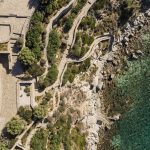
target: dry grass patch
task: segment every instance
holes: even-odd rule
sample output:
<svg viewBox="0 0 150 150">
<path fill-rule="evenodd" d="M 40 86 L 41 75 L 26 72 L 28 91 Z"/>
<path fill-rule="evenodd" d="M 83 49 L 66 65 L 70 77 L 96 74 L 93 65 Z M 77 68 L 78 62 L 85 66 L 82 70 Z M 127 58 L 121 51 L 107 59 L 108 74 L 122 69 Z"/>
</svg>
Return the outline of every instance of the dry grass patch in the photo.
<svg viewBox="0 0 150 150">
<path fill-rule="evenodd" d="M 7 50 L 8 46 L 8 43 L 0 43 L 0 51 L 7 51 L 8 49 Z"/>
</svg>

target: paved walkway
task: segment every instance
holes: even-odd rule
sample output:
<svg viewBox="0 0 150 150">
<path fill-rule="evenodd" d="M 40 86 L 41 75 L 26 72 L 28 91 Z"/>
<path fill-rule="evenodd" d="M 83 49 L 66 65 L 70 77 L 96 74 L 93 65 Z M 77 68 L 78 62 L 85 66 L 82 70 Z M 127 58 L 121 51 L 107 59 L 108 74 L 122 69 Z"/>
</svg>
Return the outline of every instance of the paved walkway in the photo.
<svg viewBox="0 0 150 150">
<path fill-rule="evenodd" d="M 62 58 L 61 61 L 58 66 L 58 71 L 59 71 L 56 82 L 52 85 L 46 88 L 44 91 L 40 92 L 36 92 L 36 96 L 41 96 L 45 94 L 47 92 L 53 88 L 54 88 L 60 85 L 61 84 L 61 80 L 64 72 L 65 67 L 66 69 L 67 60 L 67 56 L 71 47 L 73 47 L 74 42 L 76 38 L 77 28 L 78 30 L 79 25 L 82 20 L 82 18 L 86 16 L 89 10 L 96 1 L 97 0 L 89 0 L 86 4 L 82 9 L 81 11 L 75 19 L 72 27 L 68 34 L 69 36 L 67 43 L 67 47 L 66 50 L 65 50 Z"/>
<path fill-rule="evenodd" d="M 45 71 L 43 75 L 45 77 L 47 75 L 49 66 L 47 56 L 47 48 L 49 40 L 49 35 L 53 28 L 54 22 L 56 22 L 58 18 L 62 15 L 66 14 L 72 7 L 73 3 L 77 2 L 75 1 L 77 0 L 71 0 L 68 4 L 60 9 L 56 14 L 56 15 L 53 16 L 50 20 L 48 26 L 47 24 L 46 33 L 45 43 L 44 54 L 44 58 L 46 61 L 46 67 Z"/>
<path fill-rule="evenodd" d="M 5 125 L 12 117 L 16 115 L 17 110 L 16 101 L 16 80 L 18 80 L 14 77 L 10 75 L 12 74 L 7 74 L 6 70 L 0 63 L 0 87 L 1 85 L 0 94 L 0 133 L 2 129 Z"/>
</svg>

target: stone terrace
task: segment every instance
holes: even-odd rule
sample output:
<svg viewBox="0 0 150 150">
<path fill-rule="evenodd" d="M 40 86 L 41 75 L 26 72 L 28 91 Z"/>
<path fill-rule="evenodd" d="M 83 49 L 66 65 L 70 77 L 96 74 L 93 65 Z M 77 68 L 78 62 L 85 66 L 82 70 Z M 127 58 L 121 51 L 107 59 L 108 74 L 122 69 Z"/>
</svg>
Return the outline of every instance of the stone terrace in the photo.
<svg viewBox="0 0 150 150">
<path fill-rule="evenodd" d="M 25 16 L 30 16 L 31 12 L 34 8 L 33 2 L 35 1 L 32 0 L 0 0 L 0 16 L 8 16 L 12 15 Z"/>
<path fill-rule="evenodd" d="M 16 85 L 18 80 L 17 80 L 16 76 L 14 76 L 13 72 L 17 72 L 17 71 L 22 69 L 21 66 L 17 65 L 17 57 L 19 53 L 15 51 L 15 45 L 16 41 L 19 37 L 23 37 L 24 38 L 29 25 L 30 19 L 37 5 L 37 0 L 0 0 L 0 28 L 1 26 L 0 35 L 1 43 L 4 43 L 6 39 L 7 41 L 8 39 L 8 47 L 9 57 L 5 54 L 0 54 L 0 106 L 0 132 L 5 125 L 12 117 L 16 115 L 17 109 L 17 89 Z M 8 68 L 12 68 L 12 72 L 8 74 Z M 8 29 L 8 25 L 10 28 L 10 34 L 8 30 Z M 11 65 L 9 65 L 8 61 L 9 61 Z"/>
</svg>

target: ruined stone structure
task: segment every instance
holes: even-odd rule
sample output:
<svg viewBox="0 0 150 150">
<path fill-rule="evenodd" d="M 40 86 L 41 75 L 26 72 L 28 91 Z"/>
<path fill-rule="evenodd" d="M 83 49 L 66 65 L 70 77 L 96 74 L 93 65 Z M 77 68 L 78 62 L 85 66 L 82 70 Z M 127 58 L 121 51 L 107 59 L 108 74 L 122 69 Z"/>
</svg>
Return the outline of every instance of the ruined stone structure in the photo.
<svg viewBox="0 0 150 150">
<path fill-rule="evenodd" d="M 3 53 L 8 54 L 9 65 L 9 70 L 13 70 L 12 69 L 17 60 L 17 57 L 19 52 L 15 45 L 16 41 L 19 37 L 23 37 L 21 38 L 25 39 L 25 34 L 28 28 L 29 22 L 36 5 L 34 0 L 31 1 L 27 0 L 21 1 L 23 0 L 12 0 L 14 1 L 8 0 L 4 0 L 0 1 L 0 43 L 1 45 L 5 43 L 6 44 L 7 42 L 7 50 L 0 50 L 1 55 Z"/>
</svg>

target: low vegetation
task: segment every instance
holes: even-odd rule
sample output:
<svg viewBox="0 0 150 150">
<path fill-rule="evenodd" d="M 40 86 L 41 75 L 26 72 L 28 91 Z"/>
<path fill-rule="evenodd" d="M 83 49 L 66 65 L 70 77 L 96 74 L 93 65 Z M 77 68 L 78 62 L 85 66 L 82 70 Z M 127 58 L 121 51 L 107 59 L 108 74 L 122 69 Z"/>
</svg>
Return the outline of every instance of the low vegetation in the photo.
<svg viewBox="0 0 150 150">
<path fill-rule="evenodd" d="M 7 144 L 3 142 L 0 141 L 0 150 L 9 150 Z"/>
<path fill-rule="evenodd" d="M 63 29 L 64 33 L 67 33 L 71 28 L 73 24 L 73 22 L 75 18 L 86 3 L 88 1 L 86 0 L 78 0 L 77 3 L 77 4 L 71 11 L 70 15 L 68 17 L 64 19 L 62 23 L 63 25 Z"/>
<path fill-rule="evenodd" d="M 47 109 L 44 105 L 40 105 L 36 107 L 35 108 L 33 112 L 34 117 L 38 120 L 42 120 L 46 115 L 47 113 Z"/>
<path fill-rule="evenodd" d="M 94 40 L 94 37 L 92 36 L 90 36 L 86 33 L 79 32 L 77 35 L 75 43 L 73 48 L 71 52 L 71 55 L 79 59 L 80 58 L 84 56 L 89 49 L 90 46 Z"/>
<path fill-rule="evenodd" d="M 88 71 L 87 70 L 90 66 L 90 58 L 88 59 L 83 62 L 78 64 L 79 63 L 69 64 L 67 69 L 64 75 L 63 80 L 63 85 L 67 83 L 68 80 L 71 84 L 73 82 L 75 77 L 76 77 L 76 75 L 82 72 Z"/>
<path fill-rule="evenodd" d="M 58 119 L 54 125 L 50 124 L 48 125 L 49 135 L 49 139 L 48 148 L 52 150 L 58 150 L 63 146 L 65 150 L 69 150 L 74 149 L 84 150 L 85 148 L 85 143 L 86 145 L 85 138 L 85 134 L 80 132 L 78 129 L 79 128 L 75 128 L 71 129 L 71 116 L 67 115 L 61 115 L 59 119 Z"/>
<path fill-rule="evenodd" d="M 0 43 L 0 51 L 7 51 L 8 49 L 8 43 Z"/>
<path fill-rule="evenodd" d="M 48 136 L 48 132 L 46 130 L 42 129 L 41 129 L 37 131 L 33 137 L 31 141 L 31 149 L 34 150 L 46 150 L 46 145 Z"/>
<path fill-rule="evenodd" d="M 56 79 L 57 79 L 58 71 L 57 67 L 58 66 L 54 65 L 50 67 L 52 68 L 49 69 L 47 76 L 46 74 L 46 78 L 42 79 L 44 78 L 40 78 L 40 80 L 38 82 L 38 86 L 40 90 L 42 90 L 51 85 L 54 83 L 55 83 Z"/>
<path fill-rule="evenodd" d="M 52 30 L 50 33 L 49 37 L 49 41 L 47 50 L 48 52 L 47 53 L 48 57 L 48 61 L 49 61 L 51 65 L 54 65 L 56 61 L 56 55 L 61 45 L 61 42 L 60 37 L 57 31 L 56 30 Z"/>
<path fill-rule="evenodd" d="M 22 119 L 18 118 L 14 118 L 9 122 L 8 123 L 6 126 L 6 129 L 8 133 L 12 136 L 16 136 L 22 132 L 26 125 L 26 122 Z"/>
<path fill-rule="evenodd" d="M 32 109 L 31 108 L 27 106 L 28 107 L 20 107 L 18 113 L 20 117 L 29 123 L 32 121 L 32 114 L 33 116 Z"/>
<path fill-rule="evenodd" d="M 85 30 L 91 29 L 92 31 L 95 27 L 96 21 L 94 17 L 90 15 L 89 15 L 84 18 L 82 20 L 80 24 L 79 28 Z"/>
</svg>

